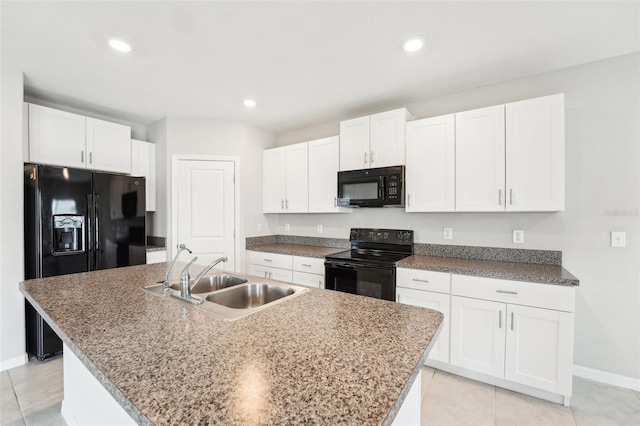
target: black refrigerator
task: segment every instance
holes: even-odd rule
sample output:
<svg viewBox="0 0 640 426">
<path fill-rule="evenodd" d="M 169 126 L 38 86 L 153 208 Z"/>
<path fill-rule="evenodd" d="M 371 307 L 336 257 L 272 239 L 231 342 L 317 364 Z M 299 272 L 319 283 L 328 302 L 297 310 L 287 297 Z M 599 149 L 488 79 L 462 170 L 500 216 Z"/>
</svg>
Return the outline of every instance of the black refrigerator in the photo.
<svg viewBox="0 0 640 426">
<path fill-rule="evenodd" d="M 133 265 L 146 263 L 145 198 L 145 178 L 94 172 L 87 170 L 37 165 L 25 165 L 24 192 L 25 279 L 39 278 Z M 26 332 L 27 353 L 41 360 L 54 355 L 62 350 L 62 341 L 29 303 L 25 300 Z"/>
</svg>

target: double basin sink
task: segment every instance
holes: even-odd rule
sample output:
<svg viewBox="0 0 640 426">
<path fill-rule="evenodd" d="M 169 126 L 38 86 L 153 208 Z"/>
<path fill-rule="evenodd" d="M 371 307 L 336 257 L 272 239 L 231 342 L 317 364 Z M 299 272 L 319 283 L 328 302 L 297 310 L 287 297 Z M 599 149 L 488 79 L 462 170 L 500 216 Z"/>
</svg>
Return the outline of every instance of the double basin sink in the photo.
<svg viewBox="0 0 640 426">
<path fill-rule="evenodd" d="M 203 276 L 191 289 L 192 297 L 196 308 L 224 320 L 236 320 L 299 295 L 309 289 L 287 284 L 271 282 L 253 282 L 250 277 L 246 277 L 225 273 Z M 148 292 L 162 296 L 167 295 L 162 292 L 162 284 L 145 287 Z M 180 283 L 174 283 L 169 285 L 169 294 L 180 294 Z M 173 297 L 172 300 L 180 301 Z"/>
</svg>

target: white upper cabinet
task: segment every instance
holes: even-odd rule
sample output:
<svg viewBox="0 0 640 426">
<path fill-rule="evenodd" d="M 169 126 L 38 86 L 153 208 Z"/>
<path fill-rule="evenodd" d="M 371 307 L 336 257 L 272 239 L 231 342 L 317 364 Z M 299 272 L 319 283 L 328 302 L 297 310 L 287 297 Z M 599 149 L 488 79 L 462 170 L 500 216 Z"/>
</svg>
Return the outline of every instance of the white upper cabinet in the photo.
<svg viewBox="0 0 640 426">
<path fill-rule="evenodd" d="M 286 147 L 286 180 L 285 185 L 286 189 L 285 208 L 286 212 L 291 213 L 304 212 L 308 211 L 308 143 L 301 143 L 292 145 Z"/>
<path fill-rule="evenodd" d="M 506 211 L 564 211 L 564 94 L 549 96 L 506 104 L 506 188 L 507 192 Z"/>
<path fill-rule="evenodd" d="M 85 167 L 87 155 L 85 143 L 85 117 L 79 115 L 37 105 L 29 104 L 28 112 L 29 134 L 29 161 L 34 163 L 81 168 Z"/>
<path fill-rule="evenodd" d="M 286 181 L 286 156 L 285 147 L 270 149 L 263 151 L 263 213 L 277 213 L 284 212 L 284 201 L 286 197 L 285 183 Z"/>
<path fill-rule="evenodd" d="M 301 143 L 273 149 L 265 150 L 263 154 L 263 213 L 299 213 L 308 211 L 308 143 Z"/>
<path fill-rule="evenodd" d="M 146 187 L 145 191 L 146 197 L 146 211 L 156 211 L 156 175 L 155 156 L 156 148 L 155 144 L 147 142 L 131 139 L 131 175 L 145 177 Z"/>
<path fill-rule="evenodd" d="M 309 213 L 351 212 L 351 209 L 337 206 L 337 173 L 339 169 L 340 157 L 340 138 L 337 136 L 325 138 L 308 142 L 309 156 Z"/>
<path fill-rule="evenodd" d="M 340 122 L 340 171 L 401 165 L 405 164 L 405 124 L 413 118 L 406 108 L 399 109 Z"/>
<path fill-rule="evenodd" d="M 406 212 L 440 212 L 455 211 L 455 117 L 453 113 L 448 115 L 420 120 L 407 123 L 406 128 L 406 156 Z"/>
<path fill-rule="evenodd" d="M 88 154 L 87 168 L 95 170 L 116 172 L 130 174 L 131 172 L 131 132 L 129 127 L 122 125 L 92 118 L 86 117 L 86 143 Z"/>
<path fill-rule="evenodd" d="M 456 199 L 455 203 L 456 211 L 479 212 L 505 211 L 505 109 L 504 104 L 455 114 L 455 124 L 456 134 L 455 139 Z"/>
<path fill-rule="evenodd" d="M 340 171 L 369 168 L 369 157 L 370 123 L 369 116 L 343 121 L 340 124 Z"/>
<path fill-rule="evenodd" d="M 131 169 L 130 127 L 108 122 L 33 104 L 29 104 L 29 156 L 28 161 L 36 163 L 114 172 L 129 174 Z"/>
</svg>

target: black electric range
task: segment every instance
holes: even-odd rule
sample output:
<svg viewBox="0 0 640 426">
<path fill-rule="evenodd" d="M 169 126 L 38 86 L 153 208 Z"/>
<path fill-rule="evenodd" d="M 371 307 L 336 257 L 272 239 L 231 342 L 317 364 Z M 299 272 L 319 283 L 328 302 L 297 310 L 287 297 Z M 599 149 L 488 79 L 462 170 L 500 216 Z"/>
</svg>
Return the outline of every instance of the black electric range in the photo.
<svg viewBox="0 0 640 426">
<path fill-rule="evenodd" d="M 413 254 L 413 231 L 408 230 L 359 228 L 352 228 L 350 234 L 351 249 L 325 257 L 325 288 L 355 294 L 395 301 L 396 274 L 395 267 L 396 262 Z"/>
</svg>

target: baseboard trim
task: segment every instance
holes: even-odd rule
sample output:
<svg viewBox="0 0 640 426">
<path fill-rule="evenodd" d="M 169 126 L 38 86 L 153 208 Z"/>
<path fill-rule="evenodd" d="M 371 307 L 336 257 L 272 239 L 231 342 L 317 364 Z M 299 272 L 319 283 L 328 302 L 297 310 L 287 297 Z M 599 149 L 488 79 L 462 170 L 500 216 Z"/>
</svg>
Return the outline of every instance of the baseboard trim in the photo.
<svg viewBox="0 0 640 426">
<path fill-rule="evenodd" d="M 636 379 L 616 374 L 581 366 L 577 365 L 573 365 L 573 374 L 575 376 L 607 384 L 640 392 L 640 379 Z"/>
<path fill-rule="evenodd" d="M 16 367 L 24 365 L 28 362 L 28 355 L 25 353 L 24 355 L 20 356 L 10 359 L 2 361 L 0 361 L 0 371 L 4 371 Z"/>
</svg>

